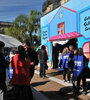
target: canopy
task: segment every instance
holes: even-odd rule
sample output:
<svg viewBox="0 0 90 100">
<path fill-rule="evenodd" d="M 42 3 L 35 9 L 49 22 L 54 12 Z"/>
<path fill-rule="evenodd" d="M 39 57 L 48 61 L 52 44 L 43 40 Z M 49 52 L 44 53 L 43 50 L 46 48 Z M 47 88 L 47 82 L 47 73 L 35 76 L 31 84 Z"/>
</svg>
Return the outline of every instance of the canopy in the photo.
<svg viewBox="0 0 90 100">
<path fill-rule="evenodd" d="M 57 43 L 58 44 L 63 45 L 67 43 L 69 40 L 62 40 L 60 41 L 53 41 L 52 43 L 54 47 Z"/>
<path fill-rule="evenodd" d="M 83 36 L 82 35 L 76 32 L 69 32 L 71 33 L 57 35 L 55 36 L 50 37 L 49 41 L 53 41 L 64 40 L 76 38 Z"/>
<path fill-rule="evenodd" d="M 0 41 L 3 41 L 5 43 L 5 47 L 19 47 L 17 46 L 22 45 L 22 43 L 18 40 L 10 36 L 6 35 L 0 34 Z"/>
<path fill-rule="evenodd" d="M 90 6 L 90 0 L 71 0 L 69 1 L 63 5 L 64 7 L 77 11 L 79 11 L 86 8 Z"/>
</svg>

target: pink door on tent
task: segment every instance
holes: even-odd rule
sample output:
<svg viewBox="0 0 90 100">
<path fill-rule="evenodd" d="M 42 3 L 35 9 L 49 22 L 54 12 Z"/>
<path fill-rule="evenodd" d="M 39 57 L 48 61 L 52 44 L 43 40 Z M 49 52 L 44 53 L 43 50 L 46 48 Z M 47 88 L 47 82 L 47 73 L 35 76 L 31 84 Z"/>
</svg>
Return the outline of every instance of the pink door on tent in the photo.
<svg viewBox="0 0 90 100">
<path fill-rule="evenodd" d="M 65 23 L 63 22 L 61 23 L 59 23 L 58 26 L 58 34 L 65 34 Z"/>
<path fill-rule="evenodd" d="M 85 56 L 90 59 L 90 41 L 86 42 L 83 44 L 83 51 Z"/>
</svg>

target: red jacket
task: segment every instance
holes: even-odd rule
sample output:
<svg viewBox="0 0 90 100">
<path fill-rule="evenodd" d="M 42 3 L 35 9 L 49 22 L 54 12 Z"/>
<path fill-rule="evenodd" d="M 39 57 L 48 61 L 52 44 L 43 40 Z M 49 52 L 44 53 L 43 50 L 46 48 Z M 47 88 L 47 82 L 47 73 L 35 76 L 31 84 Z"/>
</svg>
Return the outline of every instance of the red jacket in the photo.
<svg viewBox="0 0 90 100">
<path fill-rule="evenodd" d="M 13 73 L 12 80 L 11 81 L 13 85 L 28 85 L 26 86 L 30 85 L 30 79 L 31 81 L 30 73 L 30 69 L 29 71 L 30 67 L 30 60 L 26 60 L 26 61 L 19 59 L 19 54 L 16 54 L 13 58 L 13 62 L 12 60 L 13 66 Z"/>
</svg>

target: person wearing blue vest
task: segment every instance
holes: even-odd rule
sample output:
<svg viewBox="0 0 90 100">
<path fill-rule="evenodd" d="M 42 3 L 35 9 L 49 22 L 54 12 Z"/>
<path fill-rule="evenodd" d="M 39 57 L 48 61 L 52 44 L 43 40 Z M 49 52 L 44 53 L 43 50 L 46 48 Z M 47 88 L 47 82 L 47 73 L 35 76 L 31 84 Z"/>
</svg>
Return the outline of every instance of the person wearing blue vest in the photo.
<svg viewBox="0 0 90 100">
<path fill-rule="evenodd" d="M 85 94 L 86 92 L 86 82 L 85 69 L 86 65 L 85 67 L 86 62 L 86 58 L 83 54 L 83 49 L 81 48 L 78 49 L 78 54 L 76 55 L 74 55 L 74 67 L 73 74 L 74 78 L 77 78 L 77 93 L 79 93 L 80 86 L 80 82 L 82 78 L 83 86 L 83 90 Z"/>
<path fill-rule="evenodd" d="M 72 75 L 74 66 L 74 59 L 73 61 L 74 53 L 74 48 L 71 44 L 69 47 L 69 51 L 70 49 L 69 53 L 70 52 L 69 56 L 68 61 L 68 65 L 70 78 L 72 79 Z"/>
<path fill-rule="evenodd" d="M 72 83 L 73 87 L 73 91 L 76 95 L 76 89 L 77 91 L 76 87 L 76 83 L 75 85 L 76 81 L 76 77 L 74 75 L 76 74 L 77 70 L 77 65 L 76 67 L 74 63 L 74 65 L 72 77 Z M 74 54 L 73 61 L 75 62 L 76 61 L 78 56 L 77 52 L 77 48 L 74 48 Z"/>
<path fill-rule="evenodd" d="M 64 83 L 66 80 L 66 73 L 68 77 L 68 81 L 70 81 L 70 78 L 68 66 L 68 58 L 70 53 L 67 47 L 65 48 L 64 49 L 62 53 L 62 62 L 63 74 Z"/>
</svg>

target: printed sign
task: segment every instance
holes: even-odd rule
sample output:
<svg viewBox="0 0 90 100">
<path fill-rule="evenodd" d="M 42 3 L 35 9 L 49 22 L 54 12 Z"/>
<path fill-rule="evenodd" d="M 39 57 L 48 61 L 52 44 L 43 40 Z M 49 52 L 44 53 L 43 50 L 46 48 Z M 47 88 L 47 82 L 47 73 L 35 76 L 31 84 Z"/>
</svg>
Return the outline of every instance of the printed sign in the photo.
<svg viewBox="0 0 90 100">
<path fill-rule="evenodd" d="M 81 61 L 74 61 L 74 62 L 76 66 L 80 66 L 81 68 Z"/>
<path fill-rule="evenodd" d="M 47 26 L 43 28 L 42 29 L 41 36 L 42 40 L 42 44 L 46 44 L 48 39 L 48 26 Z"/>
<path fill-rule="evenodd" d="M 90 30 L 90 16 L 86 16 L 84 19 L 84 21 L 85 31 L 86 31 Z"/>
<path fill-rule="evenodd" d="M 81 34 L 86 38 L 90 38 L 90 10 L 88 8 L 88 10 L 81 13 L 80 14 L 80 34 Z"/>
<path fill-rule="evenodd" d="M 69 55 L 67 55 L 63 57 L 65 58 L 63 59 L 68 59 L 69 57 Z"/>
</svg>

